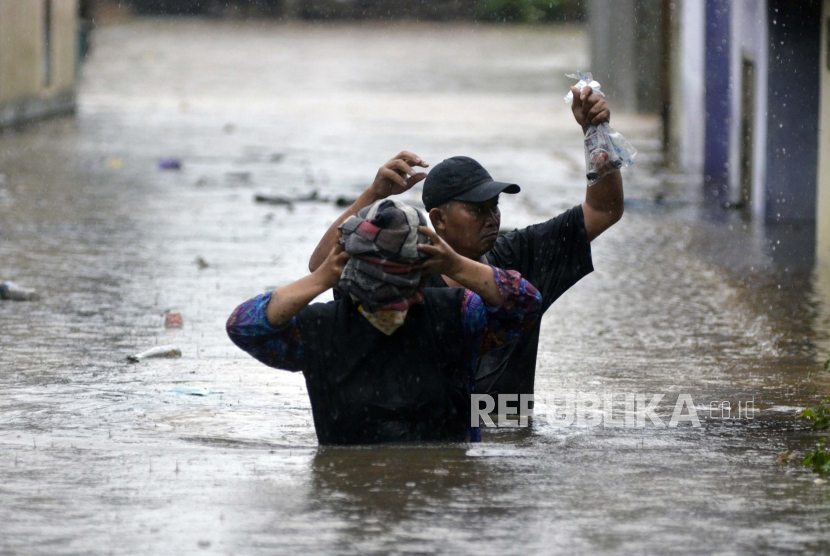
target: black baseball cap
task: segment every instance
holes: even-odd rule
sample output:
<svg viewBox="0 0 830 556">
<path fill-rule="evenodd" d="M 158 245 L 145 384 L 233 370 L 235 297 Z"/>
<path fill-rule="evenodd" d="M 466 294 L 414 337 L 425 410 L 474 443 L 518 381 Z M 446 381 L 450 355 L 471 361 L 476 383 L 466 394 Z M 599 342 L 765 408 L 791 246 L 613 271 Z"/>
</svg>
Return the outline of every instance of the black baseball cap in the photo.
<svg viewBox="0 0 830 556">
<path fill-rule="evenodd" d="M 422 195 L 422 200 L 427 211 L 452 200 L 475 203 L 483 202 L 491 199 L 502 193 L 516 194 L 520 192 L 520 187 L 516 184 L 512 184 L 494 181 L 490 175 L 478 162 L 471 158 L 462 156 L 457 156 L 445 160 L 434 167 L 429 173 L 424 183 Z"/>
</svg>

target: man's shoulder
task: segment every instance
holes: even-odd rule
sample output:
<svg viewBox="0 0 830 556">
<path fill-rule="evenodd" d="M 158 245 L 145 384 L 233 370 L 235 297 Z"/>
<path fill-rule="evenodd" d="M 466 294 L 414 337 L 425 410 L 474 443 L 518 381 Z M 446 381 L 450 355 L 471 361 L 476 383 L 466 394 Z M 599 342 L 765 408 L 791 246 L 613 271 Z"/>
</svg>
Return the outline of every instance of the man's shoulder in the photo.
<svg viewBox="0 0 830 556">
<path fill-rule="evenodd" d="M 546 265 L 552 256 L 562 248 L 568 249 L 588 242 L 585 238 L 584 219 L 581 204 L 564 211 L 548 220 L 501 234 L 492 249 L 486 254 L 489 264 L 507 270 L 515 270 L 521 272 L 525 278 L 531 278 L 540 261 Z"/>
<path fill-rule="evenodd" d="M 584 226 L 584 216 L 582 206 L 583 205 L 579 204 L 568 209 L 545 221 L 537 223 L 521 228 L 515 228 L 511 231 L 501 233 L 493 249 L 494 250 L 502 244 L 520 241 L 530 235 L 535 235 L 544 234 L 546 231 L 554 229 L 563 224 L 569 225 L 572 224 Z"/>
<path fill-rule="evenodd" d="M 338 299 L 333 301 L 313 303 L 303 308 L 297 315 L 298 322 L 301 326 L 306 325 L 310 325 L 319 326 L 324 324 L 328 321 L 332 321 L 338 317 L 338 315 L 344 313 L 346 302 L 342 299 Z"/>
<path fill-rule="evenodd" d="M 506 250 L 512 250 L 521 247 L 525 244 L 538 240 L 542 241 L 552 238 L 561 227 L 566 226 L 584 227 L 584 217 L 582 205 L 579 204 L 558 214 L 551 219 L 521 228 L 515 228 L 511 231 L 500 233 L 493 248 L 486 255 L 489 261 L 493 257 L 499 257 Z"/>
</svg>

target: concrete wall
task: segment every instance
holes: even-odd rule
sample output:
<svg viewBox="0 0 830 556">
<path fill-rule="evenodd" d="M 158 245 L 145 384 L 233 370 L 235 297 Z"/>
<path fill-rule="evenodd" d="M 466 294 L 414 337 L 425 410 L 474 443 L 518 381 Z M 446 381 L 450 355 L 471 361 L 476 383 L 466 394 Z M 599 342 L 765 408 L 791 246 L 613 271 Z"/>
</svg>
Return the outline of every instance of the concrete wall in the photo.
<svg viewBox="0 0 830 556">
<path fill-rule="evenodd" d="M 77 0 L 0 0 L 0 127 L 56 113 L 74 110 L 74 91 L 77 56 Z M 47 42 L 45 38 L 46 8 L 47 2 L 51 3 L 49 50 L 49 70 L 47 76 Z"/>
<path fill-rule="evenodd" d="M 730 81 L 733 92 L 730 99 L 732 118 L 730 122 L 729 135 L 729 202 L 736 203 L 741 200 L 741 125 L 742 101 L 740 92 L 744 86 L 742 71 L 742 60 L 751 60 L 755 66 L 755 81 L 750 86 L 754 89 L 755 105 L 752 179 L 753 183 L 752 197 L 752 211 L 754 215 L 763 216 L 765 212 L 766 200 L 765 190 L 766 176 L 767 109 L 768 55 L 767 10 L 765 0 L 736 0 L 732 2 L 733 17 L 731 23 L 733 39 L 731 45 Z"/>
<path fill-rule="evenodd" d="M 636 26 L 636 41 L 635 45 L 636 57 L 636 63 L 632 65 L 636 76 L 637 111 L 643 113 L 650 113 L 659 114 L 662 108 L 662 84 L 661 80 L 663 48 L 662 40 L 663 0 L 637 0 L 635 16 Z"/>
<path fill-rule="evenodd" d="M 820 60 L 821 99 L 820 108 L 819 143 L 819 172 L 816 217 L 817 248 L 816 252 L 818 261 L 824 265 L 828 296 L 830 300 L 830 60 L 828 56 L 829 44 L 828 27 L 830 23 L 830 0 L 823 0 L 821 32 L 822 32 Z"/>
</svg>

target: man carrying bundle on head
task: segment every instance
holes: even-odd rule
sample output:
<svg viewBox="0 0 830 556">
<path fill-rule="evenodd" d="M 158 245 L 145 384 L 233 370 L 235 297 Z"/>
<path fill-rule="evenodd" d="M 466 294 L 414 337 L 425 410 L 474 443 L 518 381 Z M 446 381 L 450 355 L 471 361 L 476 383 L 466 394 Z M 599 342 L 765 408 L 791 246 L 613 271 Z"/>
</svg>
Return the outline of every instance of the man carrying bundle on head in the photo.
<svg viewBox="0 0 830 556">
<path fill-rule="evenodd" d="M 478 440 L 478 427 L 471 427 L 470 396 L 474 371 L 482 354 L 515 338 L 536 323 L 542 303 L 539 293 L 515 271 L 506 271 L 460 256 L 429 228 L 421 211 L 394 200 L 383 200 L 365 207 L 338 226 L 341 238 L 315 272 L 295 282 L 249 300 L 238 307 L 227 321 L 227 332 L 235 344 L 268 366 L 304 373 L 320 444 L 366 444 L 384 442 L 441 440 L 446 441 Z M 449 276 L 462 287 L 424 289 L 424 277 L 434 274 Z M 317 296 L 339 285 L 339 300 L 308 305 Z"/>
<path fill-rule="evenodd" d="M 609 173 L 587 188 L 584 202 L 543 222 L 501 234 L 500 194 L 519 194 L 520 188 L 516 183 L 495 181 L 479 162 L 463 155 L 449 158 L 434 167 L 428 175 L 417 169 L 430 166 L 414 153 L 403 151 L 380 168 L 374 181 L 348 209 L 328 229 L 310 258 L 309 269 L 314 272 L 336 241 L 338 225 L 367 205 L 405 192 L 424 180 L 422 199 L 436 233 L 455 252 L 471 260 L 518 272 L 538 289 L 543 299 L 543 313 L 574 284 L 593 271 L 591 242 L 621 219 L 624 209 L 623 177 L 619 171 Z M 540 336 L 539 321 L 517 340 L 493 349 L 481 359 L 475 374 L 475 392 L 497 398 L 500 394 L 513 397 L 512 408 L 518 403 L 519 396 L 534 395 L 537 354 Z M 586 135 L 592 126 L 607 124 L 610 119 L 610 110 L 603 97 L 588 86 L 579 90 L 573 86 L 572 113 Z M 435 273 L 426 280 L 426 290 L 458 286 L 448 274 Z"/>
</svg>

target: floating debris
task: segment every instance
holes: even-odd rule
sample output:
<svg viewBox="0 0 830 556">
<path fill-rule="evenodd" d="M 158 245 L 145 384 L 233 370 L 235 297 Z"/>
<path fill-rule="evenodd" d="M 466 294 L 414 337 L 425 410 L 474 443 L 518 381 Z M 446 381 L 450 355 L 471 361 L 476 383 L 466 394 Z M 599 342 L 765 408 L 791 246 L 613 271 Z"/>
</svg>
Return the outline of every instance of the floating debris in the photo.
<svg viewBox="0 0 830 556">
<path fill-rule="evenodd" d="M 20 286 L 13 282 L 5 282 L 0 285 L 0 299 L 16 301 L 36 301 L 40 299 L 40 295 L 36 290 Z"/>
<path fill-rule="evenodd" d="M 169 312 L 165 314 L 165 328 L 183 328 L 183 319 L 181 313 L 175 313 Z"/>
<path fill-rule="evenodd" d="M 338 207 L 349 207 L 354 204 L 358 199 L 354 197 L 350 197 L 340 196 L 335 201 L 335 205 Z"/>
<path fill-rule="evenodd" d="M 216 185 L 218 181 L 213 178 L 202 176 L 201 175 L 195 183 L 196 187 L 212 186 Z"/>
<path fill-rule="evenodd" d="M 254 200 L 257 202 L 275 205 L 279 205 L 290 206 L 294 203 L 310 202 L 325 203 L 330 203 L 330 198 L 319 195 L 319 191 L 315 189 L 308 194 L 294 197 L 287 197 L 279 195 L 260 193 L 255 195 Z"/>
<path fill-rule="evenodd" d="M 202 396 L 202 397 L 215 394 L 221 394 L 224 392 L 217 391 L 213 391 L 206 388 L 188 387 L 178 387 L 168 391 L 168 393 L 172 393 L 185 395 L 198 396 Z"/>
<path fill-rule="evenodd" d="M 158 168 L 161 170 L 180 170 L 182 166 L 181 161 L 175 158 L 167 158 L 165 159 L 161 159 L 158 164 Z"/>
<path fill-rule="evenodd" d="M 103 165 L 109 169 L 113 169 L 117 170 L 123 168 L 123 159 L 115 157 L 110 157 L 112 158 L 107 158 L 102 161 Z"/>
<path fill-rule="evenodd" d="M 789 450 L 779 455 L 777 462 L 780 465 L 785 465 L 796 460 L 798 458 Z"/>
<path fill-rule="evenodd" d="M 272 153 L 269 158 L 269 162 L 274 163 L 278 163 L 282 161 L 284 159 L 285 155 L 282 153 Z"/>
<path fill-rule="evenodd" d="M 236 125 L 232 123 L 226 123 L 223 127 L 223 131 L 227 134 L 232 134 L 236 129 Z"/>
<path fill-rule="evenodd" d="M 206 260 L 202 257 L 198 255 L 194 261 L 200 270 L 203 270 L 209 267 L 209 265 Z"/>
<path fill-rule="evenodd" d="M 227 181 L 234 183 L 250 183 L 251 179 L 251 172 L 244 172 L 227 172 L 225 175 Z"/>
<path fill-rule="evenodd" d="M 164 345 L 155 347 L 135 355 L 131 355 L 127 357 L 127 361 L 134 363 L 150 358 L 174 358 L 181 357 L 182 354 L 180 349 L 174 345 Z"/>
<path fill-rule="evenodd" d="M 320 202 L 324 203 L 329 201 L 328 198 L 321 197 L 318 190 L 315 189 L 306 195 L 297 197 L 291 200 L 298 202 Z"/>
<path fill-rule="evenodd" d="M 255 202 L 268 204 L 273 205 L 278 205 L 292 207 L 292 201 L 285 197 L 273 195 L 261 194 L 256 194 L 254 197 Z"/>
</svg>

